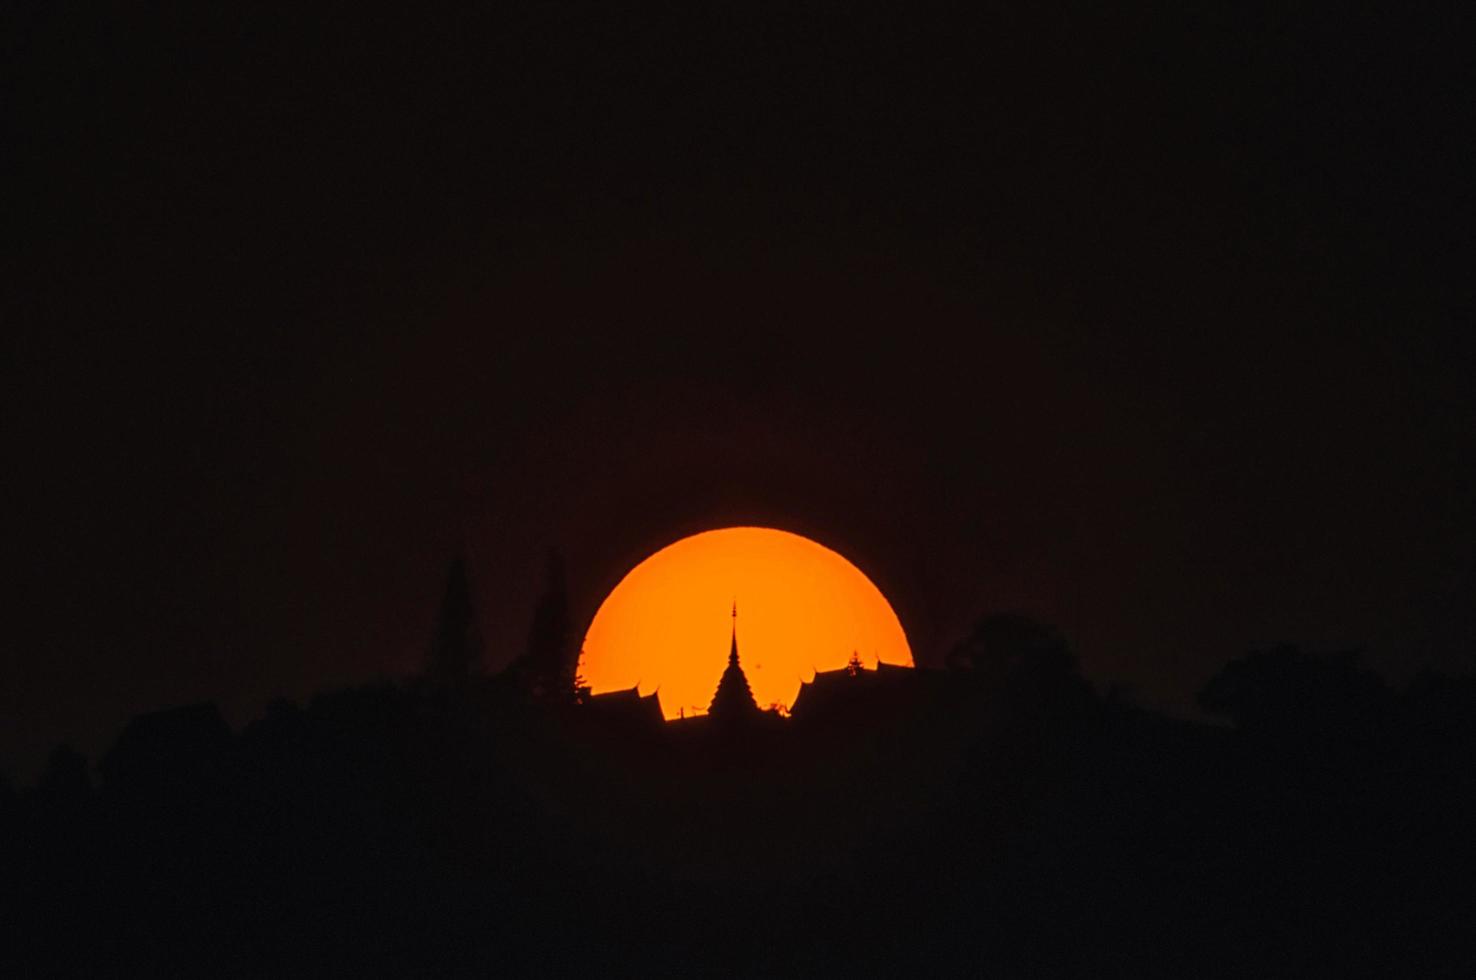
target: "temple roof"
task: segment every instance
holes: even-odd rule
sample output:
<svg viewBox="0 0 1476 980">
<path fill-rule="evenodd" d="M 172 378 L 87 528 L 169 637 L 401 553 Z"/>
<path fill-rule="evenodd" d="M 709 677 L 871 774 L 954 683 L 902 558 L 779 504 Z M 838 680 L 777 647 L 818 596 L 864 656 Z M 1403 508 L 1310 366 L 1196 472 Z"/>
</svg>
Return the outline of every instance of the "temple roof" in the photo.
<svg viewBox="0 0 1476 980">
<path fill-rule="evenodd" d="M 634 723 L 651 724 L 664 722 L 657 693 L 641 696 L 637 685 L 629 689 L 608 692 L 591 696 L 585 704 L 596 716 L 612 720 L 622 720 Z"/>
<path fill-rule="evenodd" d="M 835 710 L 879 711 L 899 707 L 939 687 L 946 680 L 941 673 L 907 666 L 878 662 L 875 669 L 849 666 L 827 671 L 816 671 L 812 681 L 802 681 L 791 712 L 791 717 L 802 717 Z"/>
</svg>

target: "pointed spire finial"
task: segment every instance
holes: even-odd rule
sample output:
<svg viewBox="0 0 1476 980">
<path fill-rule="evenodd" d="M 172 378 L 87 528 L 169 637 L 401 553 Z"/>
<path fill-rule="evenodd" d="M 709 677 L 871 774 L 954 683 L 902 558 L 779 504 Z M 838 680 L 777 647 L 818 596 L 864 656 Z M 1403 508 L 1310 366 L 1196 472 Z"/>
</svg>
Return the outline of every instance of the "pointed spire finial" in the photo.
<svg viewBox="0 0 1476 980">
<path fill-rule="evenodd" d="M 737 616 L 736 599 L 734 599 L 732 606 L 732 626 L 729 661 L 730 665 L 736 666 L 738 662 L 738 654 L 736 636 L 736 624 Z"/>
</svg>

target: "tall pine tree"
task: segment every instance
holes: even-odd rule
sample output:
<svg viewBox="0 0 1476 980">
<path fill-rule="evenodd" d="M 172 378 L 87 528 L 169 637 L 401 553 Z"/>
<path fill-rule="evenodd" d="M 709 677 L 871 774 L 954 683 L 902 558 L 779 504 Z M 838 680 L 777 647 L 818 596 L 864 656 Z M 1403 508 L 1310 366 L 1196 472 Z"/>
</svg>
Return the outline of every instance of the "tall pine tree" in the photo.
<svg viewBox="0 0 1476 980">
<path fill-rule="evenodd" d="M 463 685 L 473 673 L 481 669 L 484 647 L 474 611 L 464 557 L 459 556 L 454 559 L 450 568 L 427 665 L 427 675 L 433 682 L 445 686 Z"/>
<path fill-rule="evenodd" d="M 571 641 L 567 586 L 563 560 L 556 550 L 550 548 L 545 589 L 535 607 L 527 649 L 518 665 L 518 675 L 528 692 L 537 698 L 558 700 L 573 699 L 577 694 L 577 654 Z"/>
</svg>

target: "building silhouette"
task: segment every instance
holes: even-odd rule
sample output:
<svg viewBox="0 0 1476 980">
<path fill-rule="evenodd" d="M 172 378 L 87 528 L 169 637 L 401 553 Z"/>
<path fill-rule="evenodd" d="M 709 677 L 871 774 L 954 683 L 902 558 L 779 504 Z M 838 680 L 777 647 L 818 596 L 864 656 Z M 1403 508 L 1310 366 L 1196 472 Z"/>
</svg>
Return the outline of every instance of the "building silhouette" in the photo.
<svg viewBox="0 0 1476 980">
<path fill-rule="evenodd" d="M 795 720 L 845 724 L 865 719 L 875 722 L 894 719 L 928 704 L 947 704 L 954 692 L 948 676 L 943 672 L 926 670 L 878 661 L 874 669 L 866 669 L 854 654 L 847 666 L 827 671 L 816 671 L 811 681 L 802 682 L 790 713 Z"/>
<path fill-rule="evenodd" d="M 728 663 L 720 679 L 707 713 L 718 721 L 734 721 L 757 718 L 761 713 L 740 664 L 736 634 L 737 609 L 735 601 L 732 613 L 733 623 Z"/>
<path fill-rule="evenodd" d="M 584 702 L 588 714 L 600 722 L 633 729 L 648 728 L 658 729 L 666 723 L 660 706 L 658 694 L 640 695 L 638 685 L 629 689 L 609 692 L 591 696 Z"/>
</svg>

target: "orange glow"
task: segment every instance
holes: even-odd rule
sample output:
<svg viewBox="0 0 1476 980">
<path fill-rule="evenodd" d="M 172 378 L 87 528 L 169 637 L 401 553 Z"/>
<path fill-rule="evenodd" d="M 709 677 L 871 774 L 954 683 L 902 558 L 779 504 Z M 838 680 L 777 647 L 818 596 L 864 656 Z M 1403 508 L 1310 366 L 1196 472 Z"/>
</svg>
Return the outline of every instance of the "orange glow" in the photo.
<svg viewBox="0 0 1476 980">
<path fill-rule="evenodd" d="M 585 637 L 579 671 L 596 694 L 639 686 L 642 696 L 656 690 L 666 719 L 705 713 L 728 659 L 732 603 L 738 605 L 737 636 L 741 664 L 759 707 L 792 706 L 802 681 L 810 681 L 815 671 L 844 667 L 854 651 L 869 669 L 880 661 L 912 667 L 912 655 L 902 627 L 887 600 L 862 572 L 837 553 L 797 534 L 768 528 L 736 527 L 695 534 L 659 550 L 631 570 L 602 603 Z"/>
</svg>

